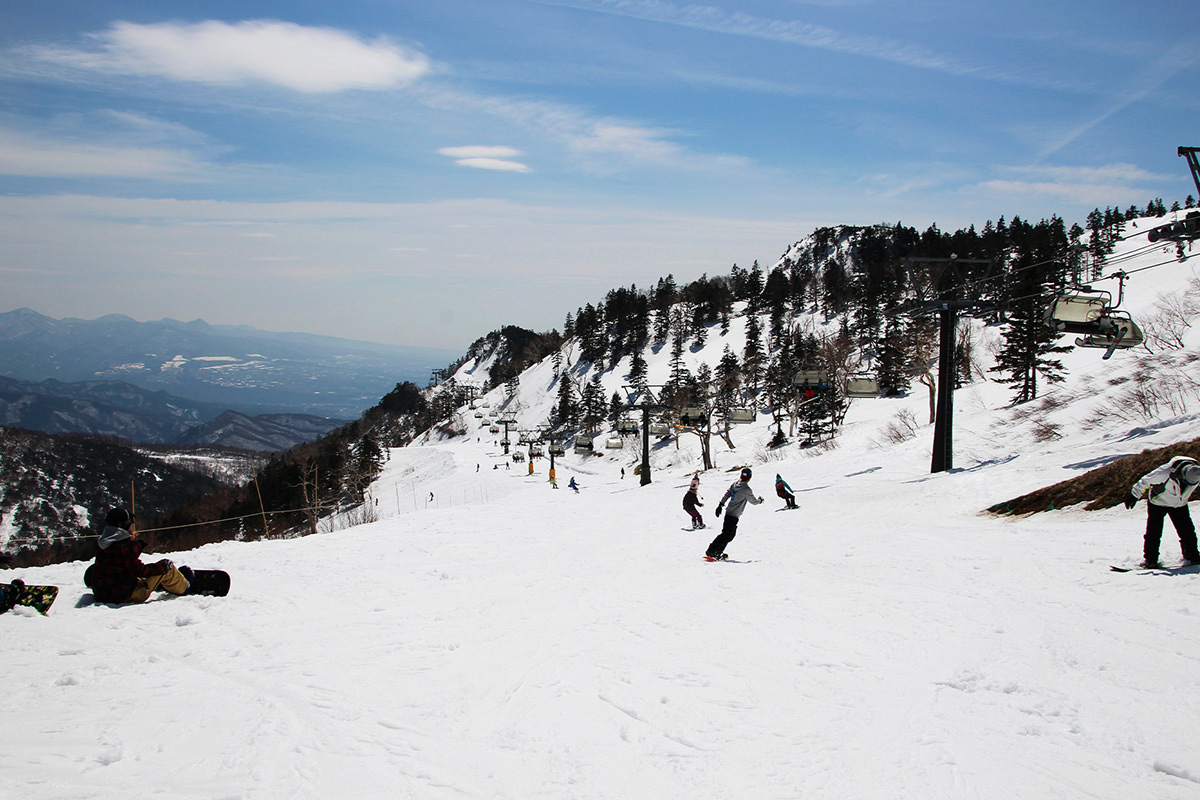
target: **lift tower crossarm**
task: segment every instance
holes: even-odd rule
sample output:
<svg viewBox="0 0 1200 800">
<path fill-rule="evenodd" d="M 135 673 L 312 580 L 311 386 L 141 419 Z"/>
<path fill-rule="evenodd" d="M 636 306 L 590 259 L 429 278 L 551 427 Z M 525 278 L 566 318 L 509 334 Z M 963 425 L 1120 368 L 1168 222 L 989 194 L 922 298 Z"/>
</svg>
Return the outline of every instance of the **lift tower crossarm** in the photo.
<svg viewBox="0 0 1200 800">
<path fill-rule="evenodd" d="M 1200 152 L 1200 148 L 1179 146 L 1178 151 L 1178 155 L 1186 158 L 1194 181 L 1198 192 L 1198 199 L 1200 199 L 1200 162 L 1197 157 L 1197 153 Z"/>
</svg>

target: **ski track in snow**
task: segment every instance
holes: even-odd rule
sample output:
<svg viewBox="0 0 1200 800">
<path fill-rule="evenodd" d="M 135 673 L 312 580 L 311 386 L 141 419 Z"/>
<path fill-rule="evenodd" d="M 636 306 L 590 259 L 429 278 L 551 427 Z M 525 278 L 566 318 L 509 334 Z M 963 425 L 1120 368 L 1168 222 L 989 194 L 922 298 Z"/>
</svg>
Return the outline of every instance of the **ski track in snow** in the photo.
<svg viewBox="0 0 1200 800">
<path fill-rule="evenodd" d="M 796 449 L 770 461 L 765 424 L 736 429 L 737 451 L 715 450 L 718 468 L 701 474 L 706 530 L 689 532 L 680 500 L 699 459 L 693 438 L 654 451 L 653 483 L 639 487 L 632 451 L 558 459 L 558 492 L 547 485 L 546 462 L 511 464 L 488 434 L 396 451 L 372 492 L 379 521 L 296 540 L 216 544 L 173 556 L 177 562 L 232 572 L 230 597 L 156 598 L 142 606 L 117 608 L 88 603 L 80 562 L 19 571 L 27 581 L 63 587 L 47 618 L 21 609 L 0 617 L 5 679 L 0 685 L 0 798 L 125 798 L 132 794 L 186 798 L 719 798 L 1184 800 L 1200 792 L 1199 575 L 1113 574 L 1107 567 L 1139 554 L 1144 508 L 993 518 L 980 510 L 1131 452 L 1196 436 L 1195 416 L 1098 432 L 1065 419 L 1062 440 L 1039 443 L 1005 408 L 1008 390 L 989 383 L 956 395 L 955 470 L 930 476 L 928 425 L 911 441 L 883 448 L 871 444 L 902 406 L 922 417 L 926 396 L 854 402 L 837 448 L 816 457 Z M 755 464 L 754 488 L 767 502 L 747 509 L 729 553 L 750 563 L 726 567 L 699 558 L 713 535 L 715 503 L 743 462 Z M 1071 381 L 1128 367 L 1133 354 L 1068 353 Z M 780 515 L 770 481 L 777 470 L 795 487 L 800 511 Z M 1168 524 L 1163 557 L 1178 559 L 1178 544 Z M 565 487 L 571 475 L 583 476 L 578 495 Z"/>
</svg>

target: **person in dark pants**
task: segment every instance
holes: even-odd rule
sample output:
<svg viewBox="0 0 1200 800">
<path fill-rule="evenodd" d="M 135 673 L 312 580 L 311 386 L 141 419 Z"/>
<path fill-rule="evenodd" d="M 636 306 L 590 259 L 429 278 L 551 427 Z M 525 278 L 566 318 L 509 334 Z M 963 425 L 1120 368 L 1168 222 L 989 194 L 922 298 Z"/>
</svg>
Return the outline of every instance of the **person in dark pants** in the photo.
<svg viewBox="0 0 1200 800">
<path fill-rule="evenodd" d="M 740 517 L 747 503 L 762 504 L 763 499 L 755 495 L 749 484 L 752 474 L 748 466 L 741 471 L 740 478 L 731 485 L 722 498 L 717 507 L 717 516 L 721 515 L 723 509 L 728 505 L 723 521 L 722 531 L 710 544 L 706 552 L 706 558 L 717 560 L 726 560 L 725 547 L 735 538 Z"/>
<path fill-rule="evenodd" d="M 1200 552 L 1197 548 L 1197 534 L 1187 506 L 1190 497 L 1200 483 L 1200 463 L 1188 456 L 1177 456 L 1144 476 L 1134 484 L 1125 503 L 1126 507 L 1132 509 L 1137 501 L 1145 497 L 1148 502 L 1148 513 L 1144 544 L 1144 567 L 1159 567 L 1158 555 L 1165 518 L 1170 517 L 1178 535 L 1184 560 L 1190 564 L 1200 564 Z"/>
<path fill-rule="evenodd" d="M 786 508 L 791 509 L 796 509 L 797 507 L 793 490 L 779 474 L 775 475 L 775 489 L 778 496 L 785 500 Z"/>
<path fill-rule="evenodd" d="M 693 530 L 705 528 L 702 516 L 697 507 L 703 505 L 698 496 L 698 480 L 693 480 L 683 499 L 682 503 L 683 507 L 691 517 Z"/>
</svg>

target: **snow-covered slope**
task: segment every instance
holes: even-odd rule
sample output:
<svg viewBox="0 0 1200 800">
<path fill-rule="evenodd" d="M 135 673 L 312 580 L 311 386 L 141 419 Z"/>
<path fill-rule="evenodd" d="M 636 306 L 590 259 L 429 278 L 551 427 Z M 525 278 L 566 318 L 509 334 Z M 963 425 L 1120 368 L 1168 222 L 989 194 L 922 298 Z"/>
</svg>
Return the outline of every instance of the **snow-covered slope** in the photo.
<svg viewBox="0 0 1200 800">
<path fill-rule="evenodd" d="M 1146 354 L 1121 351 L 1105 362 L 1095 350 L 1068 353 L 1071 377 L 1052 391 L 1071 401 L 1044 411 L 1058 427 L 1050 437 L 1028 409 L 1008 409 L 1008 388 L 981 381 L 955 394 L 955 470 L 931 476 L 926 396 L 854 401 L 836 448 L 818 454 L 793 446 L 769 452 L 767 423 L 735 428 L 735 450 L 716 450 L 717 468 L 700 476 L 707 521 L 738 466 L 750 463 L 763 505 L 748 508 L 729 553 L 750 563 L 710 564 L 699 558 L 714 530 L 690 532 L 680 501 L 700 459 L 692 436 L 654 451 L 652 484 L 639 486 L 631 449 L 560 458 L 554 490 L 543 459 L 529 466 L 504 457 L 488 429 L 397 451 L 372 489 L 371 523 L 297 540 L 209 545 L 177 560 L 234 574 L 229 598 L 157 598 L 141 607 L 90 606 L 78 563 L 22 571 L 25 579 L 64 587 L 47 618 L 17 611 L 0 617 L 6 676 L 0 687 L 0 797 L 116 798 L 135 793 L 178 797 L 645 798 L 1095 798 L 1169 800 L 1200 796 L 1200 698 L 1196 691 L 1200 575 L 1115 574 L 1107 565 L 1139 556 L 1145 510 L 1063 511 L 1021 519 L 991 517 L 980 510 L 1119 456 L 1199 436 L 1196 409 L 1139 423 L 1094 415 Z M 1172 264 L 1136 273 L 1127 286 L 1127 308 L 1148 314 L 1159 292 L 1184 289 L 1191 266 Z M 552 370 L 544 363 L 522 376 L 518 412 L 539 423 Z M 919 422 L 913 439 L 888 444 L 882 430 L 905 409 Z M 770 488 L 777 471 L 796 489 L 801 510 L 785 512 Z M 1177 563 L 1179 545 L 1168 531 L 1162 553 Z M 1125 269 L 1169 259 L 1152 253 Z"/>
</svg>

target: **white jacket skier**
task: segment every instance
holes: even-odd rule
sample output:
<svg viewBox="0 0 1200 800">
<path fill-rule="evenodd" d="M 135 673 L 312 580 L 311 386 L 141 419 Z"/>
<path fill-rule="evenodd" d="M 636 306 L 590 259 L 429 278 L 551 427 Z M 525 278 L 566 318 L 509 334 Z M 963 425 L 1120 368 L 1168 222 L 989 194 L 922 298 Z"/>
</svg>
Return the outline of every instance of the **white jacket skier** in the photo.
<svg viewBox="0 0 1200 800">
<path fill-rule="evenodd" d="M 1144 476 L 1135 483 L 1124 505 L 1130 509 L 1144 496 L 1147 500 L 1147 522 L 1144 540 L 1144 567 L 1159 567 L 1158 559 L 1164 519 L 1170 517 L 1178 535 L 1184 560 L 1191 564 L 1200 564 L 1200 552 L 1197 548 L 1197 535 L 1188 508 L 1188 501 L 1200 483 L 1200 465 L 1195 458 L 1179 455 Z"/>
<path fill-rule="evenodd" d="M 1144 476 L 1133 485 L 1131 492 L 1134 503 L 1145 496 L 1149 503 L 1170 508 L 1185 507 L 1192 494 L 1200 484 L 1200 464 L 1195 459 L 1185 456 L 1177 456 Z"/>
</svg>

